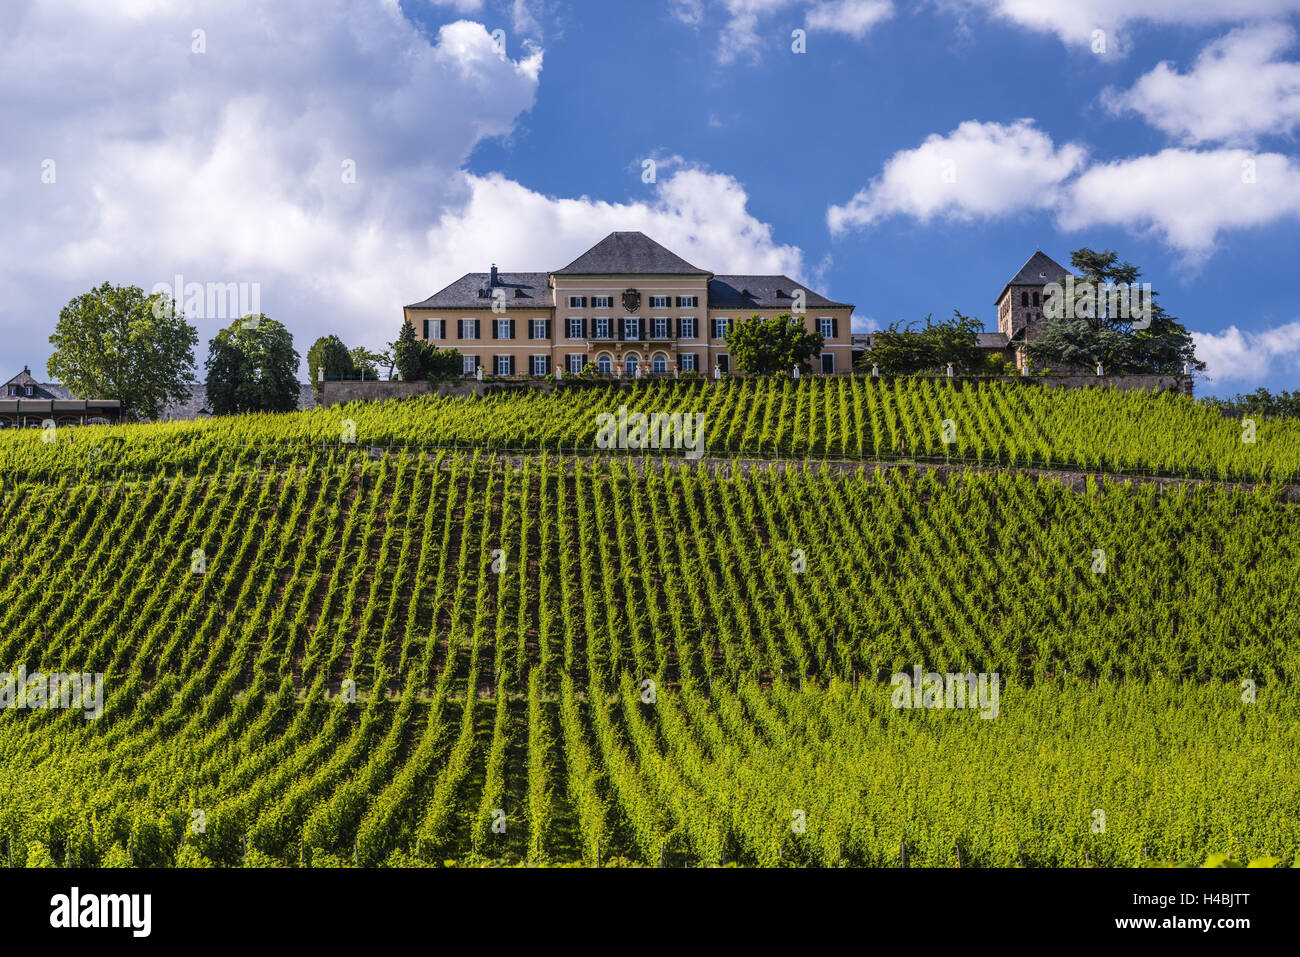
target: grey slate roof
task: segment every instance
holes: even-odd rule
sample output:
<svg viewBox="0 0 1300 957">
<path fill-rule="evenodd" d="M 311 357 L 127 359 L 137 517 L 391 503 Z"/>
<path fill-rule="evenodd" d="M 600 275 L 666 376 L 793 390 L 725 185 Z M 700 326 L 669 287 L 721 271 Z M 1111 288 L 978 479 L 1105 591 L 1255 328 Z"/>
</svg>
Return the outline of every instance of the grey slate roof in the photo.
<svg viewBox="0 0 1300 957">
<path fill-rule="evenodd" d="M 1069 274 L 1067 270 L 1040 250 L 1036 250 L 1026 263 L 1010 281 L 1005 285 L 995 301 L 999 303 L 1009 286 L 1042 286 L 1061 279 Z"/>
<path fill-rule="evenodd" d="M 784 275 L 771 276 L 751 275 L 717 275 L 709 282 L 708 307 L 715 309 L 790 309 L 793 305 L 793 294 L 796 289 L 803 289 L 805 293 L 805 305 L 810 308 L 851 308 L 850 304 L 835 302 L 812 291 Z"/>
<path fill-rule="evenodd" d="M 534 309 L 553 305 L 553 293 L 548 284 L 549 274 L 536 272 L 514 273 L 498 272 L 497 287 L 505 290 L 504 304 L 507 309 L 516 308 Z M 490 294 L 482 297 L 479 290 L 488 290 L 490 282 L 490 273 L 469 273 L 422 302 L 412 304 L 406 308 L 446 309 L 451 308 L 491 308 L 493 301 Z"/>
<path fill-rule="evenodd" d="M 558 275 L 637 274 L 687 275 L 709 275 L 708 271 L 694 266 L 641 232 L 613 232 L 567 266 L 554 272 Z"/>
<path fill-rule="evenodd" d="M 27 366 L 22 371 L 0 386 L 0 398 L 10 398 L 9 386 L 15 386 L 18 390 L 17 398 L 44 399 L 67 399 L 72 398 L 66 389 L 58 385 L 37 382 Z M 25 392 L 28 386 L 32 386 L 33 392 L 29 397 Z"/>
<path fill-rule="evenodd" d="M 794 290 L 805 289 L 805 305 L 810 308 L 851 308 L 850 304 L 835 302 L 810 290 L 784 275 L 714 275 L 691 264 L 640 232 L 613 232 L 568 266 L 555 271 L 552 275 L 685 275 L 710 277 L 707 306 L 717 309 L 792 309 Z M 555 304 L 548 273 L 526 272 L 510 273 L 498 272 L 496 286 L 492 288 L 490 273 L 470 273 L 423 301 L 411 304 L 407 308 L 450 310 L 458 309 L 491 308 L 493 301 L 490 288 L 505 289 L 505 308 L 529 310 L 551 307 Z"/>
</svg>

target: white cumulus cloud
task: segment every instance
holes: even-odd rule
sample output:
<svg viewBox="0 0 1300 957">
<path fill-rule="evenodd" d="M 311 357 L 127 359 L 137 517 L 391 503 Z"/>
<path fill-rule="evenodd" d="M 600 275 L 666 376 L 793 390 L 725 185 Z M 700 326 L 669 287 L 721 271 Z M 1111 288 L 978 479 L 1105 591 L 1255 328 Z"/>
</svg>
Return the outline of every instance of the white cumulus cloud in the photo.
<svg viewBox="0 0 1300 957">
<path fill-rule="evenodd" d="M 744 186 L 729 177 L 679 164 L 634 203 L 544 196 L 501 176 L 473 176 L 464 169 L 474 146 L 492 137 L 508 143 L 541 84 L 543 53 L 519 42 L 502 58 L 484 25 L 461 20 L 428 34 L 406 18 L 395 0 L 283 0 L 262 4 L 221 0 L 123 5 L 85 1 L 77 4 L 8 3 L 0 8 L 0 100 L 6 103 L 6 149 L 0 153 L 0 205 L 7 217 L 0 239 L 0 369 L 42 368 L 59 310 L 69 299 L 105 281 L 151 288 L 182 274 L 186 282 L 259 284 L 261 311 L 288 324 L 302 355 L 318 335 L 336 333 L 351 345 L 380 346 L 397 335 L 403 304 L 418 301 L 468 271 L 557 268 L 613 230 L 641 229 L 709 269 L 801 273 L 800 249 L 774 241 L 770 228 L 749 214 Z M 191 316 L 200 333 L 200 365 L 210 338 L 232 318 Z M 42 183 L 46 159 L 52 161 L 53 182 Z"/>
<path fill-rule="evenodd" d="M 869 227 L 890 216 L 909 216 L 921 222 L 942 219 L 967 222 L 1037 211 L 1053 217 L 1058 228 L 1069 232 L 1103 225 L 1157 238 L 1182 253 L 1187 264 L 1198 265 L 1212 254 L 1224 232 L 1263 226 L 1300 216 L 1300 162 L 1278 153 L 1258 153 L 1242 149 L 1193 150 L 1172 148 L 1153 154 L 1087 165 L 1084 147 L 1073 144 L 1058 145 L 1026 119 L 1008 125 L 967 121 L 947 135 L 932 134 L 918 148 L 897 152 L 874 179 L 846 203 L 829 207 L 827 221 L 833 235 Z"/>
<path fill-rule="evenodd" d="M 1197 356 L 1207 364 L 1206 378 L 1215 386 L 1230 383 L 1253 383 L 1261 381 L 1278 372 L 1300 373 L 1300 319 L 1284 325 L 1258 332 L 1244 331 L 1233 325 L 1217 333 L 1193 333 Z"/>
<path fill-rule="evenodd" d="M 968 220 L 1001 216 L 1029 209 L 1052 208 L 1057 202 L 1061 184 L 1084 165 L 1085 149 L 1072 143 L 1056 147 L 1051 138 L 1026 119 L 1007 124 L 966 121 L 946 135 L 932 134 L 917 148 L 899 151 L 886 164 L 881 174 L 844 204 L 830 206 L 827 223 L 834 234 L 865 227 L 890 216 L 907 214 L 923 222 L 939 217 Z"/>
<path fill-rule="evenodd" d="M 1168 149 L 1158 153 L 1094 165 L 1069 185 L 1058 219 L 1064 229 L 1080 229 L 1102 224 L 1155 235 L 1185 253 L 1190 262 L 1200 262 L 1211 254 L 1220 235 L 1225 231 L 1266 225 L 1300 215 L 1300 165 L 1290 158 L 1276 153 L 1256 154 L 1245 150 L 1229 149 L 1202 151 Z"/>
<path fill-rule="evenodd" d="M 1131 24 L 1177 25 L 1196 26 L 1243 23 L 1284 17 L 1300 11 L 1300 0 L 1144 0 L 1137 2 L 1130 0 L 941 0 L 941 4 L 957 10 L 978 9 L 1031 30 L 1056 34 L 1062 41 L 1072 45 L 1092 45 L 1095 31 L 1101 30 L 1105 35 L 1107 53 L 1115 53 L 1125 44 L 1124 31 Z"/>
<path fill-rule="evenodd" d="M 1260 135 L 1291 133 L 1300 122 L 1300 63 L 1280 61 L 1277 56 L 1297 43 L 1295 31 L 1285 24 L 1267 24 L 1237 29 L 1208 45 L 1197 58 L 1192 70 L 1182 75 L 1168 62 L 1161 62 L 1126 91 L 1107 90 L 1102 98 L 1115 113 L 1133 111 L 1143 116 L 1147 122 L 1185 144 L 1193 145 L 1212 140 L 1237 145 L 1254 143 Z"/>
<path fill-rule="evenodd" d="M 784 274 L 803 280 L 806 269 L 799 247 L 776 243 L 770 227 L 747 212 L 748 197 L 742 185 L 729 175 L 685 168 L 660 181 L 646 199 L 619 203 L 580 198 L 548 197 L 498 174 L 464 177 L 470 195 L 466 204 L 444 215 L 428 235 L 429 245 L 446 253 L 421 271 L 420 278 L 430 293 L 468 272 L 485 272 L 492 261 L 517 271 L 545 271 L 566 265 L 611 231 L 639 230 L 701 268 L 718 272 Z"/>
<path fill-rule="evenodd" d="M 788 45 L 791 41 L 788 25 L 777 22 L 777 15 L 797 16 L 802 11 L 804 25 L 810 32 L 841 33 L 860 40 L 876 25 L 892 17 L 895 12 L 892 0 L 671 0 L 669 9 L 672 16 L 684 23 L 697 27 L 702 24 L 709 9 L 718 9 L 727 19 L 718 37 L 717 60 L 725 64 L 744 58 L 756 62 L 766 45 Z"/>
<path fill-rule="evenodd" d="M 824 0 L 813 5 L 806 14 L 806 24 L 808 29 L 843 33 L 858 39 L 862 38 L 876 25 L 893 16 L 894 10 L 891 0 Z"/>
</svg>

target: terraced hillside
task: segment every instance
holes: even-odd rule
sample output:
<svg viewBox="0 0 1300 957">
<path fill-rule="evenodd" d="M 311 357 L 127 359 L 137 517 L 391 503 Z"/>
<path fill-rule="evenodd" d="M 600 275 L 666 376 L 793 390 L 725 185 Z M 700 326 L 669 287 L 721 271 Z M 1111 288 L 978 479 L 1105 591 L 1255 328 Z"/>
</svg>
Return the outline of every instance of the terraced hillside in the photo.
<svg viewBox="0 0 1300 957">
<path fill-rule="evenodd" d="M 703 415 L 703 455 L 882 460 L 934 458 L 960 462 L 1300 483 L 1300 424 L 1293 420 L 1238 421 L 1172 393 L 1120 393 L 1097 389 L 1045 389 L 1029 382 L 940 382 L 922 379 L 882 380 L 842 377 L 833 379 L 765 380 L 681 383 L 665 380 L 619 386 L 569 383 L 551 393 L 533 389 L 472 399 L 450 398 L 342 406 L 291 415 L 223 417 L 205 421 L 139 426 L 85 433 L 80 440 L 66 431 L 0 431 L 0 474 L 48 477 L 65 469 L 112 478 L 125 469 L 164 467 L 196 475 L 273 462 L 308 464 L 333 447 L 357 446 L 575 452 L 596 451 L 602 413 Z"/>
<path fill-rule="evenodd" d="M 299 444 L 255 469 L 249 451 L 331 420 L 310 415 L 80 432 L 46 450 L 37 434 L 3 437 L 9 467 L 34 443 L 51 459 L 7 474 L 0 505 L 0 671 L 104 673 L 102 709 L 0 709 L 0 851 L 9 865 L 412 865 L 483 859 L 561 863 L 893 865 L 1049 865 L 1122 864 L 1202 858 L 1206 847 L 1295 860 L 1300 845 L 1300 707 L 1296 703 L 1300 513 L 1266 487 L 1250 492 L 1212 484 L 1161 491 L 1098 482 L 1077 493 L 1052 480 L 976 471 L 951 477 L 806 467 L 727 478 L 688 463 L 595 462 L 551 453 L 513 464 L 492 454 L 366 454 Z M 996 674 L 996 693 L 963 708 L 900 707 L 893 674 Z M 447 408 L 428 402 L 349 410 L 404 435 Z M 62 468 L 72 451 L 103 450 L 89 468 Z M 463 403 L 466 417 L 509 402 Z"/>
</svg>

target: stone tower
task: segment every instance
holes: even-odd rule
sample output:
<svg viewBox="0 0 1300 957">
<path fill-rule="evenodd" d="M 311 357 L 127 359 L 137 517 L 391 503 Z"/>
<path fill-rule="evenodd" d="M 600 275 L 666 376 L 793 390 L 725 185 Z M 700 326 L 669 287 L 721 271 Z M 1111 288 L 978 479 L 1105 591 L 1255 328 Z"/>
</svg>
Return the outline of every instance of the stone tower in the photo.
<svg viewBox="0 0 1300 957">
<path fill-rule="evenodd" d="M 997 299 L 998 331 L 1007 337 L 1009 346 L 1015 351 L 1017 369 L 1024 368 L 1024 344 L 1035 336 L 1044 325 L 1043 306 L 1046 286 L 1050 283 L 1061 281 L 1069 271 L 1038 249 L 1004 287 Z"/>
</svg>

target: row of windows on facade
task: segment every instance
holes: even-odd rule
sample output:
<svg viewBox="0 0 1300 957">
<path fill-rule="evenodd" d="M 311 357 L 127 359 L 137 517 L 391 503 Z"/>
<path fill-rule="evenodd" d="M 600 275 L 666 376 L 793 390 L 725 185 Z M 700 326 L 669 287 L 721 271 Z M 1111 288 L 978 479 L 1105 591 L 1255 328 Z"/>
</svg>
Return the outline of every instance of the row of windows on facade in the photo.
<svg viewBox="0 0 1300 957">
<path fill-rule="evenodd" d="M 661 340 L 675 338 L 692 340 L 697 338 L 697 319 L 681 318 L 675 320 L 665 317 L 650 318 L 644 323 L 637 317 L 614 318 L 570 318 L 566 320 L 567 338 L 571 340 L 596 339 L 600 340 L 643 341 L 648 338 Z M 536 318 L 528 321 L 529 340 L 550 340 L 552 336 L 551 319 Z M 457 323 L 457 339 L 472 340 L 481 338 L 481 319 L 459 319 Z M 446 340 L 447 319 L 424 319 L 424 336 L 425 340 Z M 515 319 L 491 320 L 490 330 L 494 339 L 515 339 Z M 832 339 L 838 337 L 838 320 L 833 317 L 821 317 L 818 321 L 818 329 L 823 338 Z M 713 338 L 724 339 L 733 325 L 734 319 L 714 318 Z"/>
<path fill-rule="evenodd" d="M 621 364 L 617 364 L 609 354 L 601 354 L 594 360 L 597 371 L 603 375 L 612 375 L 617 370 L 628 376 L 636 376 L 641 367 L 641 359 L 635 354 L 625 355 Z M 530 375 L 545 376 L 552 372 L 552 359 L 548 353 L 528 356 Z M 512 355 L 497 355 L 492 357 L 495 375 L 510 376 L 516 375 L 516 357 Z M 693 353 L 682 353 L 677 356 L 677 372 L 695 372 L 700 370 L 699 357 Z M 586 366 L 589 358 L 584 354 L 567 354 L 564 360 L 564 367 L 569 374 L 579 374 Z M 658 375 L 668 374 L 669 358 L 660 352 L 653 356 L 648 363 L 650 373 Z M 474 355 L 462 355 L 463 371 L 464 375 L 474 375 L 481 368 L 481 357 Z M 834 354 L 824 352 L 821 356 L 821 370 L 823 374 L 833 374 L 835 370 Z M 716 358 L 718 371 L 729 374 L 729 356 L 719 354 Z"/>
<path fill-rule="evenodd" d="M 677 308 L 698 308 L 698 296 L 690 296 L 649 296 L 649 302 L 650 308 L 672 308 L 674 300 Z M 613 296 L 568 296 L 568 302 L 569 308 L 587 308 L 589 303 L 592 309 L 613 308 L 614 300 Z"/>
<path fill-rule="evenodd" d="M 11 385 L 8 388 L 8 397 L 30 397 L 34 395 L 34 387 L 30 385 L 23 386 Z"/>
</svg>

